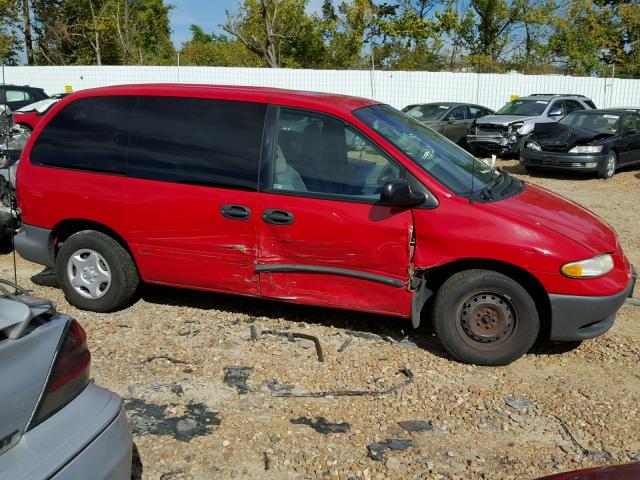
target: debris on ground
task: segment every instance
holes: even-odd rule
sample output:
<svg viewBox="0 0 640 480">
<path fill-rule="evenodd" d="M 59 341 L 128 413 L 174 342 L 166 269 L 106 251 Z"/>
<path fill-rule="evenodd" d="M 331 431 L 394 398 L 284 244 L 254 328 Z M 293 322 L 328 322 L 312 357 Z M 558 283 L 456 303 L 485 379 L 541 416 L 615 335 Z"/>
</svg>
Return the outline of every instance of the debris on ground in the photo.
<svg viewBox="0 0 640 480">
<path fill-rule="evenodd" d="M 247 394 L 250 390 L 247 384 L 247 381 L 254 369 L 253 367 L 233 366 L 228 366 L 223 368 L 224 374 L 223 383 L 231 387 L 235 387 L 239 395 Z"/>
<path fill-rule="evenodd" d="M 392 450 L 396 451 L 400 450 L 404 450 L 413 446 L 413 441 L 409 439 L 403 439 L 391 438 L 393 439 L 388 439 L 382 442 L 376 442 L 368 445 L 367 447 L 369 454 L 371 458 L 377 461 L 383 461 L 385 457 L 384 456 L 384 452 L 387 450 Z"/>
<path fill-rule="evenodd" d="M 424 420 L 406 420 L 397 422 L 399 426 L 408 432 L 417 432 L 432 431 L 434 430 L 434 426 L 431 420 L 426 421 Z"/>
<path fill-rule="evenodd" d="M 305 417 L 300 417 L 290 420 L 291 424 L 306 425 L 311 427 L 319 433 L 323 434 L 336 433 L 345 433 L 350 429 L 351 425 L 347 422 L 337 423 L 330 422 L 325 418 L 321 416 L 317 416 L 315 421 Z"/>
<path fill-rule="evenodd" d="M 319 362 L 324 362 L 324 353 L 319 339 L 315 336 L 303 333 L 295 332 L 286 332 L 270 330 L 263 330 L 260 334 L 267 335 L 273 335 L 277 336 L 286 337 L 290 342 L 294 342 L 295 339 L 299 339 L 306 340 L 311 342 L 315 345 L 317 357 Z M 303 346 L 302 348 L 310 348 L 311 344 L 307 346 Z"/>
<path fill-rule="evenodd" d="M 177 359 L 168 355 L 150 355 L 145 358 L 142 363 L 147 363 L 160 359 L 164 359 L 168 361 L 173 364 L 185 364 L 189 363 L 179 359 Z"/>
<path fill-rule="evenodd" d="M 125 408 L 129 415 L 130 424 L 134 433 L 143 436 L 149 435 L 172 436 L 180 441 L 189 442 L 193 437 L 207 435 L 217 426 L 221 423 L 218 412 L 210 411 L 207 406 L 201 403 L 189 402 L 186 406 L 186 413 L 181 416 L 165 416 L 165 414 L 170 405 L 149 403 L 142 399 L 133 398 L 125 402 Z"/>
<path fill-rule="evenodd" d="M 505 403 L 511 407 L 518 410 L 525 410 L 530 409 L 535 407 L 534 403 L 526 399 L 518 397 L 513 396 L 505 398 Z"/>
<path fill-rule="evenodd" d="M 413 381 L 413 374 L 409 369 L 404 369 L 399 371 L 408 378 L 400 382 L 395 384 L 388 388 L 381 390 L 337 390 L 314 392 L 271 391 L 272 396 L 279 397 L 317 398 L 328 397 L 368 396 L 375 397 L 383 396 L 388 394 L 412 383 Z"/>
<path fill-rule="evenodd" d="M 342 353 L 347 349 L 352 342 L 352 338 L 349 338 L 343 342 L 341 346 L 337 349 L 337 352 Z"/>
</svg>

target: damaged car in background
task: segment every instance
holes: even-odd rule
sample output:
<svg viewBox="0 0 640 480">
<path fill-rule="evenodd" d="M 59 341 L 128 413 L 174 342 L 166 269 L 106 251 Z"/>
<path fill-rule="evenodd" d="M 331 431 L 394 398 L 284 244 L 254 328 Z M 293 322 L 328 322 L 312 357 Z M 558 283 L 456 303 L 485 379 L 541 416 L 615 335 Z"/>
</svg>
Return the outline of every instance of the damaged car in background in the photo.
<svg viewBox="0 0 640 480">
<path fill-rule="evenodd" d="M 494 114 L 494 111 L 480 105 L 451 102 L 442 102 L 438 103 L 412 104 L 402 109 L 402 111 L 444 136 L 453 142 L 468 150 L 467 141 L 467 137 L 469 130 L 475 119 Z"/>
<path fill-rule="evenodd" d="M 537 125 L 520 154 L 520 162 L 528 170 L 543 169 L 572 170 L 598 173 L 601 178 L 611 178 L 619 167 L 640 163 L 640 114 L 627 110 L 592 110 L 572 113 L 561 119 L 558 123 Z"/>
<path fill-rule="evenodd" d="M 95 385 L 90 379 L 91 356 L 87 345 L 85 332 L 77 321 L 57 311 L 50 300 L 35 297 L 16 285 L 0 279 L 0 377 L 2 381 L 0 394 L 0 478 L 13 480 L 66 479 L 103 479 L 122 480 L 131 478 L 132 438 L 121 398 L 109 391 Z"/>
<path fill-rule="evenodd" d="M 0 250 L 6 250 L 10 244 L 17 225 L 17 221 L 15 213 L 15 176 L 18 159 L 30 135 L 29 131 L 13 123 L 11 110 L 8 106 L 0 105 Z"/>
<path fill-rule="evenodd" d="M 541 123 L 553 123 L 567 114 L 579 110 L 587 110 L 596 108 L 592 101 L 582 95 L 533 94 L 529 96 L 516 99 L 507 104 L 494 114 L 480 118 L 475 121 L 467 138 L 467 142 L 473 154 L 478 155 L 490 153 L 502 155 L 513 155 L 518 153 L 533 130 L 535 125 Z"/>
</svg>

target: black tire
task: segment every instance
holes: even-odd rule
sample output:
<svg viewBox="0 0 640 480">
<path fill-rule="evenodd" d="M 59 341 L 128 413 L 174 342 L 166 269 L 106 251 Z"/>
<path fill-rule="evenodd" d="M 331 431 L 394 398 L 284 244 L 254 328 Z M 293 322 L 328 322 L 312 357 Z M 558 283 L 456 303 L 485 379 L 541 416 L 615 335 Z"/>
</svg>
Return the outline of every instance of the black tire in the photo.
<svg viewBox="0 0 640 480">
<path fill-rule="evenodd" d="M 99 312 L 110 312 L 123 307 L 133 298 L 139 283 L 139 275 L 133 259 L 127 250 L 118 242 L 111 237 L 103 233 L 90 230 L 86 230 L 75 233 L 65 240 L 60 249 L 56 258 L 56 271 L 58 283 L 64 292 L 69 303 L 83 310 Z M 84 250 L 95 251 L 101 258 L 101 265 L 105 264 L 110 276 L 110 283 L 99 298 L 88 298 L 79 293 L 72 285 L 70 275 L 68 271 L 69 261 L 74 254 Z M 87 289 L 86 294 L 91 294 Z"/>
<path fill-rule="evenodd" d="M 432 317 L 435 331 L 444 347 L 455 359 L 467 363 L 492 366 L 509 364 L 529 351 L 536 339 L 540 328 L 539 316 L 533 299 L 521 285 L 509 277 L 491 270 L 467 270 L 452 275 L 438 290 L 433 306 Z"/>
<path fill-rule="evenodd" d="M 600 178 L 607 179 L 614 177 L 617 166 L 617 156 L 615 152 L 611 151 L 608 155 L 604 163 L 598 172 Z"/>
</svg>

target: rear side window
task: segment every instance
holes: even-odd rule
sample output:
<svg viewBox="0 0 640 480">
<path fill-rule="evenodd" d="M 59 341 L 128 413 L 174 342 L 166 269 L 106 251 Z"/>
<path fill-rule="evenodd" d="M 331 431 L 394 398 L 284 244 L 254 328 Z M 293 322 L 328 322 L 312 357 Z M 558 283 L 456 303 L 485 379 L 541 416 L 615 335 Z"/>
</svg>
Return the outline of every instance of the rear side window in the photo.
<svg viewBox="0 0 640 480">
<path fill-rule="evenodd" d="M 141 96 L 134 115 L 127 157 L 127 174 L 133 177 L 172 182 L 257 190 L 260 152 L 267 105 L 246 102 L 190 98 Z"/>
<path fill-rule="evenodd" d="M 585 98 L 584 103 L 587 105 L 592 109 L 596 109 L 596 105 L 590 100 L 586 99 Z"/>
<path fill-rule="evenodd" d="M 76 100 L 65 107 L 48 123 L 36 141 L 31 152 L 30 159 L 33 164 L 107 173 L 125 174 L 125 151 L 127 142 L 128 128 L 136 97 L 122 96 L 111 97 L 95 97 Z"/>
<path fill-rule="evenodd" d="M 17 102 L 28 101 L 32 98 L 28 92 L 22 90 L 8 89 L 6 91 L 6 102 Z"/>
</svg>

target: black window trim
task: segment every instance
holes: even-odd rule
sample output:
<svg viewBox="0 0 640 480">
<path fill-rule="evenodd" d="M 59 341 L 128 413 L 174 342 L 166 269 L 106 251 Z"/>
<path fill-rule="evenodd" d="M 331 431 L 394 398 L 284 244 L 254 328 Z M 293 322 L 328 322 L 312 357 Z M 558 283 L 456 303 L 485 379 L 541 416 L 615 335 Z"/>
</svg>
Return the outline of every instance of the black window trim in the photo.
<svg viewBox="0 0 640 480">
<path fill-rule="evenodd" d="M 328 113 L 307 108 L 278 104 L 271 104 L 272 110 L 270 117 L 268 109 L 267 115 L 269 126 L 269 132 L 264 137 L 261 163 L 259 192 L 276 195 L 309 198 L 373 205 L 380 204 L 379 200 L 360 198 L 354 196 L 331 194 L 316 192 L 300 192 L 277 189 L 272 189 L 272 171 L 275 158 L 275 147 L 277 143 L 280 126 L 280 114 L 283 109 L 295 111 L 329 119 L 340 122 L 347 128 L 371 143 L 378 152 L 391 163 L 400 168 L 400 178 L 407 178 L 412 183 L 420 185 L 426 195 L 430 195 L 435 201 L 435 206 L 420 206 L 412 208 L 429 209 L 435 208 L 439 203 L 435 195 L 397 160 L 370 137 L 354 125 L 342 118 Z M 265 127 L 265 134 L 268 128 Z"/>
</svg>

